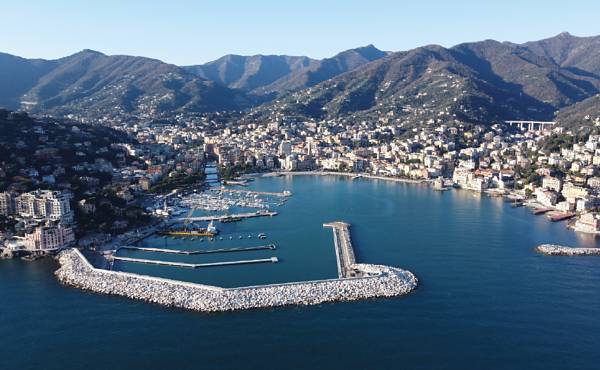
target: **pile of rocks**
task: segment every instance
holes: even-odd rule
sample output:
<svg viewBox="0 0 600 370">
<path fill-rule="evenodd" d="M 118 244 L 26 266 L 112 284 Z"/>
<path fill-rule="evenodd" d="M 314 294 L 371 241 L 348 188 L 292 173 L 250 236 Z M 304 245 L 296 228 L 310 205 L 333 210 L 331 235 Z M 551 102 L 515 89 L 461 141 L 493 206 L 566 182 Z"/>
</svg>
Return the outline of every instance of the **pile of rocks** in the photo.
<svg viewBox="0 0 600 370">
<path fill-rule="evenodd" d="M 356 264 L 352 267 L 361 271 L 365 277 L 301 282 L 238 288 L 223 288 L 108 270 L 94 268 L 77 249 L 68 249 L 58 254 L 58 260 L 61 266 L 56 272 L 57 279 L 64 284 L 99 293 L 123 296 L 168 306 L 206 312 L 239 310 L 244 309 L 274 307 L 288 305 L 314 305 L 326 302 L 357 300 L 378 297 L 389 297 L 407 294 L 416 288 L 418 280 L 411 272 L 387 266 L 363 264 Z"/>
<path fill-rule="evenodd" d="M 600 248 L 579 248 L 569 247 L 557 245 L 548 244 L 544 244 L 536 247 L 536 251 L 537 251 L 543 254 L 550 255 L 570 256 L 591 255 L 600 255 Z"/>
</svg>

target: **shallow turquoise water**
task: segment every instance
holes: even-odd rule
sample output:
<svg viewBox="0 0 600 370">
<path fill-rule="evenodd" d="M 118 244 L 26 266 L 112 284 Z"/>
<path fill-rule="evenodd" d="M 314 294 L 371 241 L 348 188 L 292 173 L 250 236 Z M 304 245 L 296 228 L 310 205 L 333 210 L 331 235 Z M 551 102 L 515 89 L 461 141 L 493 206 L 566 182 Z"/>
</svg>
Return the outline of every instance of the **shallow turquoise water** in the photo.
<svg viewBox="0 0 600 370">
<path fill-rule="evenodd" d="M 481 197 L 465 191 L 435 192 L 424 186 L 365 180 L 311 177 L 257 179 L 250 188 L 271 191 L 291 190 L 294 195 L 275 218 L 254 219 L 226 225 L 225 233 L 266 232 L 268 240 L 243 241 L 245 246 L 276 242 L 278 250 L 193 257 L 199 260 L 279 256 L 282 263 L 182 271 L 170 268 L 127 264 L 125 269 L 229 286 L 336 276 L 331 230 L 323 228 L 321 223 L 340 219 L 352 223 L 352 234 L 358 261 L 386 264 L 408 269 L 421 279 L 417 292 L 402 298 L 207 315 L 160 307 L 117 297 L 100 296 L 60 286 L 53 278 L 54 262 L 0 261 L 0 294 L 3 298 L 0 314 L 0 369 L 106 369 L 286 368 L 303 369 L 325 368 L 494 369 L 597 369 L 600 362 L 600 257 L 548 257 L 533 253 L 532 248 L 544 242 L 584 246 L 597 245 L 595 240 L 566 230 L 563 223 L 551 223 L 542 216 L 533 216 L 524 208 L 514 209 L 497 198 Z M 214 247 L 227 247 L 226 242 L 215 242 Z"/>
</svg>

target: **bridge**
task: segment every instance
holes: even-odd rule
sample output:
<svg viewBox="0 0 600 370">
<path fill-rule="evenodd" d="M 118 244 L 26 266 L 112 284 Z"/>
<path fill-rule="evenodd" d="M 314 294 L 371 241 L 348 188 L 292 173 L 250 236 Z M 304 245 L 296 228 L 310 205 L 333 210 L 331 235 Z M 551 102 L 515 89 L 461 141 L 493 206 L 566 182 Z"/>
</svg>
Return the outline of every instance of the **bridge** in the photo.
<svg viewBox="0 0 600 370">
<path fill-rule="evenodd" d="M 526 121 L 512 120 L 504 122 L 512 127 L 517 126 L 520 130 L 526 129 L 530 131 L 538 130 L 541 131 L 551 129 L 557 123 L 550 121 Z"/>
</svg>

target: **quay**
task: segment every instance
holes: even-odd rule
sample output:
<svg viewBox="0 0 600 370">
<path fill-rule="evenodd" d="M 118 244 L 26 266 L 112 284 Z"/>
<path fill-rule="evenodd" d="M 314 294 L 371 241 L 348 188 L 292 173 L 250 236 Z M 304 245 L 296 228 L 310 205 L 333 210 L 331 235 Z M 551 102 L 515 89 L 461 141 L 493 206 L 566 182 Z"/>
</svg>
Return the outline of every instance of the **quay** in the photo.
<svg viewBox="0 0 600 370">
<path fill-rule="evenodd" d="M 324 227 L 331 227 L 333 231 L 334 247 L 335 248 L 338 271 L 338 275 L 339 279 L 356 276 L 356 271 L 352 268 L 356 262 L 349 231 L 349 224 L 344 222 L 337 221 L 323 224 Z"/>
<path fill-rule="evenodd" d="M 163 253 L 170 254 L 193 255 L 202 254 L 225 253 L 234 252 L 255 251 L 262 250 L 276 250 L 276 244 L 271 244 L 267 245 L 247 247 L 222 248 L 218 249 L 190 250 L 192 251 L 149 247 L 125 246 L 118 247 L 114 251 L 115 253 L 121 250 L 129 250 L 149 252 Z"/>
<path fill-rule="evenodd" d="M 234 218 L 238 218 L 242 219 L 244 218 L 263 217 L 267 216 L 272 217 L 277 215 L 278 213 L 274 211 L 255 211 L 257 212 L 235 214 L 207 216 L 191 217 L 179 218 L 175 221 L 182 221 L 186 222 L 197 221 L 220 221 L 226 219 Z"/>
<path fill-rule="evenodd" d="M 276 192 L 254 191 L 250 190 L 238 189 L 234 189 L 222 188 L 224 187 L 217 189 L 222 192 L 236 193 L 240 193 L 254 195 L 263 195 L 270 196 L 283 197 L 287 197 L 291 196 L 291 191 Z"/>
<path fill-rule="evenodd" d="M 108 260 L 119 261 L 137 263 L 158 265 L 167 266 L 180 267 L 191 268 L 195 269 L 196 268 L 215 267 L 219 266 L 240 265 L 244 264 L 267 263 L 265 262 L 277 263 L 278 261 L 277 257 L 273 257 L 261 259 L 231 261 L 195 264 L 178 262 L 164 261 L 160 260 L 140 259 L 136 258 L 124 257 L 110 256 Z"/>
</svg>

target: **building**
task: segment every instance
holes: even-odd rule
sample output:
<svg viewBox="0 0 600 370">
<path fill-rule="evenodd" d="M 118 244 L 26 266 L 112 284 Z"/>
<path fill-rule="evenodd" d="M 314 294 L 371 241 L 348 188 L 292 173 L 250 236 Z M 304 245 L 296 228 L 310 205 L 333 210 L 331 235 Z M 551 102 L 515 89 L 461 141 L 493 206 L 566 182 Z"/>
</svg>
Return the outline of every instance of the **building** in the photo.
<svg viewBox="0 0 600 370">
<path fill-rule="evenodd" d="M 59 224 L 57 225 L 47 225 L 38 226 L 33 232 L 25 235 L 25 248 L 28 250 L 54 250 L 67 247 L 73 244 L 75 240 L 74 234 L 71 228 Z"/>
<path fill-rule="evenodd" d="M 17 197 L 15 202 L 16 214 L 24 218 L 31 218 L 43 220 L 58 221 L 65 223 L 69 223 L 73 221 L 73 214 L 70 205 L 70 196 L 66 193 L 58 191 L 40 190 L 22 194 Z"/>
<path fill-rule="evenodd" d="M 546 189 L 553 190 L 559 193 L 562 189 L 562 182 L 559 178 L 548 176 L 544 176 L 543 180 L 542 181 L 542 187 Z"/>
<path fill-rule="evenodd" d="M 0 215 L 7 216 L 11 215 L 15 213 L 15 195 L 9 192 L 3 192 L 1 193 L 0 194 Z"/>
<path fill-rule="evenodd" d="M 584 214 L 576 221 L 575 225 L 575 229 L 582 232 L 592 233 L 596 233 L 600 232 L 600 220 L 599 215 L 590 212 Z"/>
</svg>

